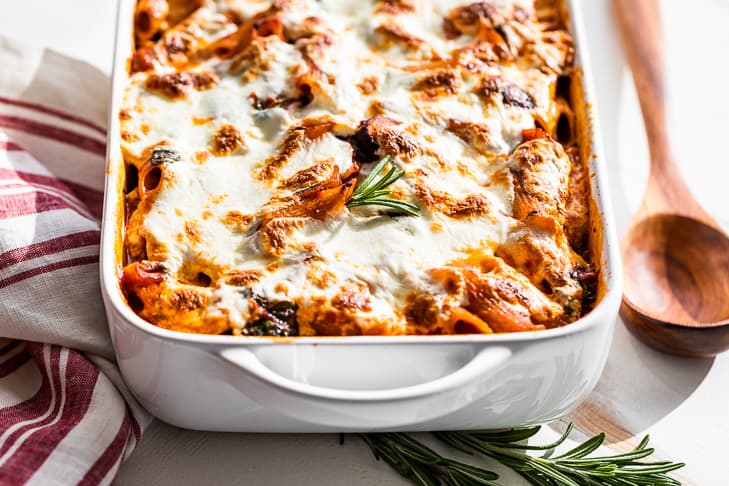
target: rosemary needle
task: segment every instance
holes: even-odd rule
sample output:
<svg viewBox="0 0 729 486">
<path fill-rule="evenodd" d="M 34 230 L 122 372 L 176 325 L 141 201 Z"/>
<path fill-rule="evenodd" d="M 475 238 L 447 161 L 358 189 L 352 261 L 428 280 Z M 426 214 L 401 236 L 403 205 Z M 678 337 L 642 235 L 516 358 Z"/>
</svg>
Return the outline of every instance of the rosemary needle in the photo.
<svg viewBox="0 0 729 486">
<path fill-rule="evenodd" d="M 345 204 L 349 207 L 372 205 L 387 207 L 394 210 L 399 213 L 411 216 L 419 216 L 419 209 L 417 205 L 404 201 L 387 197 L 391 191 L 387 188 L 405 174 L 403 170 L 393 165 L 384 175 L 380 175 L 384 168 L 391 160 L 389 156 L 384 156 L 377 164 L 368 175 L 355 189 Z"/>
<path fill-rule="evenodd" d="M 514 470 L 532 485 L 541 486 L 673 486 L 682 484 L 666 474 L 680 468 L 685 464 L 667 461 L 651 462 L 641 460 L 653 454 L 654 449 L 648 447 L 649 437 L 645 437 L 636 448 L 627 453 L 588 457 L 601 446 L 605 438 L 605 433 L 598 434 L 565 453 L 551 457 L 531 455 L 524 451 L 542 451 L 551 452 L 567 439 L 573 428 L 571 423 L 564 434 L 555 442 L 539 446 L 521 444 L 520 442 L 533 436 L 539 431 L 540 427 L 519 428 L 504 432 L 435 432 L 434 436 L 448 446 L 471 455 L 478 454 L 488 457 Z M 500 485 L 497 474 L 489 470 L 455 461 L 439 454 L 406 434 L 396 433 L 360 434 L 378 460 L 382 459 L 390 465 L 400 474 L 420 486 L 442 485 L 451 486 L 483 485 L 488 486 Z"/>
</svg>

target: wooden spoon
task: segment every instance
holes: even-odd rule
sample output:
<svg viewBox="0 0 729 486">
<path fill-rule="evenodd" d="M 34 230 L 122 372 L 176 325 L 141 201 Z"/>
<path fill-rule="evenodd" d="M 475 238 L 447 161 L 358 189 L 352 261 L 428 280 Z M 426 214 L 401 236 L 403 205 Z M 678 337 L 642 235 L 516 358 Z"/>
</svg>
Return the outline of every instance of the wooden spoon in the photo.
<svg viewBox="0 0 729 486">
<path fill-rule="evenodd" d="M 650 153 L 650 174 L 644 198 L 630 228 L 621 243 L 625 280 L 621 314 L 629 330 L 646 343 L 662 351 L 685 356 L 712 356 L 729 348 L 729 239 L 692 196 L 671 154 L 667 130 L 664 97 L 662 47 L 659 9 L 657 0 L 613 0 L 615 14 L 620 26 L 643 114 Z"/>
</svg>

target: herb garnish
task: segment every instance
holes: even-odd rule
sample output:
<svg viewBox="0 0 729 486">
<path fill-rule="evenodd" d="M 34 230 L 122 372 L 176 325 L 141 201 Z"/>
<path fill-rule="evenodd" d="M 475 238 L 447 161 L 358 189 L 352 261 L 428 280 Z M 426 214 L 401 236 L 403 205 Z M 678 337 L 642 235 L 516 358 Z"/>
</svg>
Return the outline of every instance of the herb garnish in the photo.
<svg viewBox="0 0 729 486">
<path fill-rule="evenodd" d="M 680 468 L 685 464 L 667 461 L 645 462 L 640 461 L 655 452 L 653 448 L 648 448 L 649 436 L 645 437 L 636 448 L 629 452 L 607 456 L 586 457 L 601 446 L 606 436 L 603 432 L 563 454 L 550 457 L 551 452 L 566 440 L 574 427 L 570 424 L 564 434 L 554 443 L 541 446 L 524 445 L 519 442 L 532 437 L 540 430 L 540 426 L 520 428 L 502 432 L 435 432 L 434 436 L 453 448 L 471 455 L 475 452 L 489 457 L 514 470 L 531 484 L 538 486 L 641 486 L 645 485 L 666 486 L 680 485 L 680 482 L 665 474 Z M 362 434 L 360 436 L 368 445 L 377 459 L 382 459 L 415 484 L 421 486 L 434 486 L 442 484 L 449 486 L 475 485 L 498 486 L 498 475 L 491 471 L 446 458 L 406 434 L 396 433 Z M 532 456 L 523 451 L 546 451 L 543 456 Z"/>
<path fill-rule="evenodd" d="M 409 479 L 416 485 L 433 486 L 442 484 L 449 485 L 475 485 L 498 486 L 495 481 L 499 475 L 491 471 L 446 458 L 404 433 L 381 433 L 379 434 L 361 434 L 360 436 L 371 449 L 377 460 L 383 459 L 401 475 Z"/>
<path fill-rule="evenodd" d="M 386 188 L 402 177 L 406 173 L 401 169 L 393 165 L 386 174 L 378 179 L 379 174 L 383 169 L 391 160 L 389 156 L 384 156 L 377 164 L 363 181 L 356 188 L 346 203 L 347 207 L 352 207 L 370 205 L 375 205 L 387 207 L 396 210 L 397 212 L 411 216 L 419 216 L 419 206 L 408 202 L 387 197 L 391 191 Z"/>
<path fill-rule="evenodd" d="M 181 155 L 176 150 L 165 147 L 157 147 L 153 149 L 149 160 L 152 165 L 156 165 L 164 163 L 170 163 L 182 160 L 181 159 Z"/>
</svg>

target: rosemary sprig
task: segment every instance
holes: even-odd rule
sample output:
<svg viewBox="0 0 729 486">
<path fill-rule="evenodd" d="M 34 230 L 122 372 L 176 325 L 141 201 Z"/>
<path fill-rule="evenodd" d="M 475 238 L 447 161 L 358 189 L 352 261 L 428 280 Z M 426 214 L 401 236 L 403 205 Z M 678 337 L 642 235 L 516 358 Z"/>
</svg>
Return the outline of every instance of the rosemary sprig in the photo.
<svg viewBox="0 0 729 486">
<path fill-rule="evenodd" d="M 395 469 L 403 476 L 412 480 L 414 484 L 421 486 L 436 486 L 441 484 L 454 485 L 472 485 L 499 486 L 493 481 L 499 477 L 496 473 L 477 467 L 446 458 L 406 434 L 400 433 L 384 433 L 382 434 L 361 434 L 360 437 L 367 443 L 378 461 L 382 459 Z"/>
<path fill-rule="evenodd" d="M 654 449 L 648 447 L 649 437 L 645 437 L 636 448 L 627 453 L 605 456 L 587 457 L 601 446 L 605 438 L 605 433 L 598 434 L 565 453 L 553 457 L 548 455 L 566 440 L 572 431 L 571 423 L 564 434 L 555 442 L 539 446 L 518 443 L 533 436 L 540 430 L 540 426 L 515 429 L 504 432 L 471 433 L 467 432 L 437 432 L 433 435 L 444 443 L 459 451 L 472 455 L 476 453 L 489 457 L 517 472 L 531 484 L 541 486 L 672 486 L 682 484 L 666 474 L 685 465 L 668 461 L 646 462 L 640 461 L 654 453 Z M 450 486 L 475 485 L 497 485 L 498 476 L 495 472 L 447 459 L 404 433 L 360 434 L 378 459 L 383 459 L 401 474 L 420 486 L 443 485 Z M 531 455 L 524 451 L 546 451 L 543 456 Z"/>
<path fill-rule="evenodd" d="M 385 175 L 380 177 L 379 176 L 383 169 L 391 160 L 389 156 L 384 156 L 377 164 L 363 181 L 356 188 L 346 203 L 347 207 L 352 207 L 370 205 L 375 205 L 387 207 L 394 210 L 399 213 L 406 214 L 410 216 L 419 216 L 419 209 L 417 205 L 407 202 L 387 197 L 390 193 L 389 186 L 402 177 L 405 173 L 403 170 L 393 165 Z"/>
</svg>

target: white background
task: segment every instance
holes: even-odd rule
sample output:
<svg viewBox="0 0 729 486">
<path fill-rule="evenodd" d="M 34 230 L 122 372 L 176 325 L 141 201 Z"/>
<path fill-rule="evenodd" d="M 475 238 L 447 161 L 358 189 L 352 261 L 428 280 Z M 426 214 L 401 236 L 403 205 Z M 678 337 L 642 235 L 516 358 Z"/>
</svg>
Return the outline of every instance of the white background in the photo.
<svg viewBox="0 0 729 486">
<path fill-rule="evenodd" d="M 612 449 L 620 450 L 649 431 L 661 456 L 689 463 L 679 474 L 686 483 L 711 486 L 729 484 L 729 353 L 714 359 L 692 360 L 664 356 L 641 345 L 619 324 L 604 376 L 588 402 L 573 416 L 593 429 L 606 429 Z M 335 435 L 264 435 L 191 432 L 156 422 L 145 432 L 141 445 L 121 468 L 117 485 L 157 484 L 164 485 L 205 484 L 393 485 L 405 483 L 384 464 L 377 463 L 359 439 L 350 435 L 342 447 Z M 670 119 L 673 146 L 685 176 L 701 203 L 721 222 L 729 221 L 729 149 L 729 53 L 729 0 L 662 0 L 666 40 Z M 608 0 L 581 0 L 605 146 L 604 164 L 608 164 L 612 197 L 619 230 L 623 231 L 640 201 L 647 173 L 647 151 L 637 103 L 610 13 Z M 112 0 L 4 0 L 0 17 L 0 33 L 48 46 L 91 63 L 107 73 L 111 69 L 116 2 Z M 540 433 L 544 441 L 554 436 L 562 424 L 555 424 Z M 510 484 L 522 484 L 507 473 L 501 478 Z"/>
</svg>

